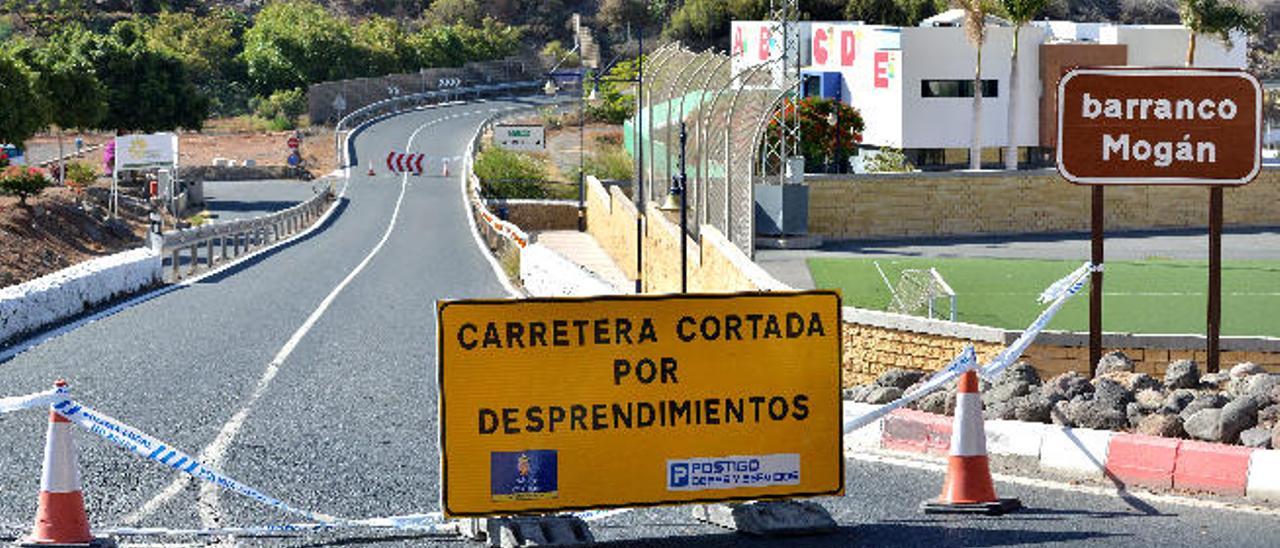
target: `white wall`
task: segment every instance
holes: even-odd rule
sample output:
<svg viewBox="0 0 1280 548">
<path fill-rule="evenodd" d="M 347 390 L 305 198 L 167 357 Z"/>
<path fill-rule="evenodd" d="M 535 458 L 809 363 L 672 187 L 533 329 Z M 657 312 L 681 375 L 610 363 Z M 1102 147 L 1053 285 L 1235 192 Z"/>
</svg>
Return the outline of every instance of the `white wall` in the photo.
<svg viewBox="0 0 1280 548">
<path fill-rule="evenodd" d="M 1106 44 L 1128 44 L 1128 64 L 1134 66 L 1184 66 L 1189 35 L 1189 30 L 1178 25 L 1120 26 L 1111 25 L 1101 28 L 1099 42 Z M 1215 36 L 1202 34 L 1197 37 L 1197 48 L 1194 64 L 1199 67 L 1216 67 L 1245 68 L 1247 64 L 1247 36 L 1235 31 L 1232 46 L 1229 50 L 1224 43 Z"/>
<path fill-rule="evenodd" d="M 965 148 L 970 146 L 973 98 L 922 98 L 921 81 L 936 79 L 972 80 L 977 51 L 967 42 L 963 28 L 903 28 L 902 33 L 902 93 L 903 137 L 901 146 L 905 148 Z M 997 98 L 984 98 L 982 113 L 982 145 L 988 148 L 1006 145 L 1008 106 L 1011 89 L 1009 81 L 1013 28 L 988 26 L 988 37 L 983 49 L 982 79 L 999 81 Z M 1026 26 L 1020 35 L 1019 78 L 1019 115 L 1021 119 L 1016 140 L 1018 146 L 1038 146 L 1039 100 L 1040 91 L 1038 49 L 1043 40 L 1044 30 Z"/>
<path fill-rule="evenodd" d="M 76 316 L 97 305 L 158 283 L 161 279 L 161 260 L 159 255 L 147 247 L 132 250 L 90 260 L 24 283 L 0 289 L 0 344 L 54 323 Z"/>
</svg>

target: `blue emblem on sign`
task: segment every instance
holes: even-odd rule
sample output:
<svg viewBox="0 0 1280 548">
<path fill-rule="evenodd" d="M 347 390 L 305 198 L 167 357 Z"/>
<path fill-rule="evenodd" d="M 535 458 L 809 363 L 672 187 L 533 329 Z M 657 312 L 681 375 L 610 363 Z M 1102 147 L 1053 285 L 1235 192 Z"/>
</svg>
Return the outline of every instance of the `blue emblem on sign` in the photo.
<svg viewBox="0 0 1280 548">
<path fill-rule="evenodd" d="M 558 456 L 556 450 L 528 450 L 511 452 L 491 452 L 491 494 L 493 499 L 506 501 L 551 499 L 558 497 Z"/>
<path fill-rule="evenodd" d="M 669 480 L 668 487 L 684 487 L 688 486 L 689 478 L 689 464 L 686 462 L 671 462 L 669 465 Z"/>
</svg>

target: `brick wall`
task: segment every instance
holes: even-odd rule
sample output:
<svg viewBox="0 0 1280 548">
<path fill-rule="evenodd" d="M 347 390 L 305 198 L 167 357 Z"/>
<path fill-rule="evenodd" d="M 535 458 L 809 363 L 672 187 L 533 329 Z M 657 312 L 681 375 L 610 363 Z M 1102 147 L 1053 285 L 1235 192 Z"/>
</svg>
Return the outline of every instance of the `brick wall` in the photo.
<svg viewBox="0 0 1280 548">
<path fill-rule="evenodd" d="M 1056 171 L 962 173 L 924 173 L 810 177 L 809 232 L 831 238 L 863 239 L 920 236 L 1071 232 L 1088 231 L 1090 218 L 1089 188 L 1073 185 L 1060 178 Z M 1208 191 L 1200 187 L 1131 186 L 1106 189 L 1106 226 L 1108 230 L 1207 227 Z M 1266 169 L 1248 186 L 1225 190 L 1225 221 L 1228 226 L 1280 226 L 1280 170 Z"/>
</svg>

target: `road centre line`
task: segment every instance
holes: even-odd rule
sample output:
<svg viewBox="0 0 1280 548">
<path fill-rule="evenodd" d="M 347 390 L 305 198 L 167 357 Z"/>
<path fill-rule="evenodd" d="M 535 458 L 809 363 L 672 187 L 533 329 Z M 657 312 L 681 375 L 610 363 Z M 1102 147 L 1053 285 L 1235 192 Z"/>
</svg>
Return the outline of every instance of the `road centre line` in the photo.
<svg viewBox="0 0 1280 548">
<path fill-rule="evenodd" d="M 257 401 L 264 395 L 284 362 L 323 315 L 342 290 L 367 266 L 387 242 L 394 229 L 407 186 L 408 174 L 402 175 L 401 189 L 386 230 L 380 240 L 363 260 L 336 286 L 288 340 L 269 364 L 250 395 L 239 410 L 228 420 L 212 443 L 199 453 L 198 459 L 212 467 L 218 467 Z M 190 476 L 179 475 L 168 486 L 138 509 L 125 516 L 122 521 L 127 525 L 133 525 L 149 516 L 184 489 L 190 482 Z M 205 485 L 201 487 L 197 508 L 204 526 L 217 526 L 217 492 L 210 494 L 206 491 L 211 486 Z M 440 123 L 449 118 L 437 118 L 423 124 L 412 133 L 408 142 L 408 147 L 421 130 Z M 350 184 L 350 174 L 346 185 Z"/>
</svg>

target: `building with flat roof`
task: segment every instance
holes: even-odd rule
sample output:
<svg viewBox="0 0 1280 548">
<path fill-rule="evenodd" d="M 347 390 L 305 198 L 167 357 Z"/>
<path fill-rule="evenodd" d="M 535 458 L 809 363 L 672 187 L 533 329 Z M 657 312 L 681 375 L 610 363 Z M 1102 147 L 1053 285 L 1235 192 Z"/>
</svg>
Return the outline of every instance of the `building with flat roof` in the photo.
<svg viewBox="0 0 1280 548">
<path fill-rule="evenodd" d="M 958 9 L 928 19 L 916 27 L 892 27 L 850 22 L 801 22 L 800 56 L 804 95 L 837 98 L 859 110 L 866 123 L 863 148 L 899 147 L 918 168 L 935 169 L 967 166 L 973 123 L 974 70 L 977 53 L 966 38 Z M 1184 66 L 1189 30 L 1178 25 L 1124 25 L 1040 20 L 1020 30 L 1017 81 L 1011 81 L 1013 29 L 1006 21 L 988 18 L 987 39 L 982 51 L 981 136 L 984 166 L 1000 167 L 1000 149 L 1011 140 L 1019 147 L 1019 157 L 1028 167 L 1052 164 L 1056 123 L 1056 92 L 1059 79 L 1071 67 L 1117 65 L 1140 66 Z M 732 65 L 736 72 L 781 56 L 780 40 L 772 39 L 771 22 L 741 21 L 733 23 Z M 1199 67 L 1244 68 L 1247 64 L 1247 36 L 1238 33 L 1229 46 L 1214 36 L 1203 35 L 1198 38 L 1195 63 Z M 1016 93 L 1016 135 L 1009 136 L 1009 102 Z"/>
</svg>

